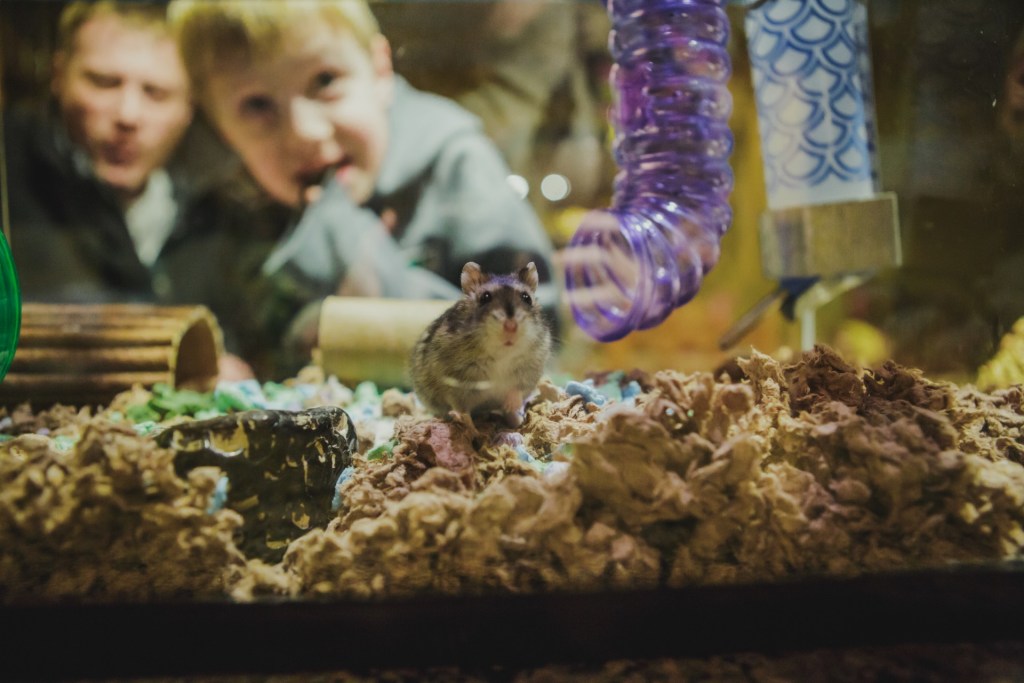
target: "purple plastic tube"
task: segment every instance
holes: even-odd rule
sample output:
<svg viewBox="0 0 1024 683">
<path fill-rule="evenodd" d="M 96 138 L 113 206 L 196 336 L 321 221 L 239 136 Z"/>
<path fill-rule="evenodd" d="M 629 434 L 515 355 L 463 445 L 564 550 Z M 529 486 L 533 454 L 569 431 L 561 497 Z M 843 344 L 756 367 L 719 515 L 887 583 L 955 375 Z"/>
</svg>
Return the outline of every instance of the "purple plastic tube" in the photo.
<svg viewBox="0 0 1024 683">
<path fill-rule="evenodd" d="M 732 150 L 732 135 L 727 123 L 733 101 L 726 85 L 732 69 L 728 52 L 729 20 L 723 8 L 727 0 L 606 0 L 611 23 L 610 46 L 615 63 L 610 79 L 617 96 L 610 117 L 616 132 L 614 152 L 620 170 L 615 180 L 613 206 L 588 213 L 575 233 L 566 252 L 566 285 L 570 306 L 577 324 L 597 341 L 615 341 L 633 331 L 657 326 L 676 308 L 693 299 L 705 275 L 718 261 L 721 238 L 733 219 L 728 201 L 734 180 L 727 160 Z"/>
</svg>

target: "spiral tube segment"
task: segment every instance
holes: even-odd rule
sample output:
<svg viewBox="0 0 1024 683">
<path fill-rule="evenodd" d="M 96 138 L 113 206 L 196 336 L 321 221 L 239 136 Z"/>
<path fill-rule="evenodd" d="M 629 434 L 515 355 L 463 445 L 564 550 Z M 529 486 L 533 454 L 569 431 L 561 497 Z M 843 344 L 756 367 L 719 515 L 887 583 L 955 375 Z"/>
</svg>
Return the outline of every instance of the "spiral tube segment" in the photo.
<svg viewBox="0 0 1024 683">
<path fill-rule="evenodd" d="M 728 123 L 733 101 L 727 87 L 731 64 L 727 48 L 730 21 L 723 10 L 727 0 L 606 0 L 612 27 L 609 39 L 614 63 L 610 79 L 617 96 L 610 115 L 616 134 L 613 150 L 619 167 L 611 208 L 589 212 L 575 233 L 566 252 L 566 286 L 574 318 L 583 330 L 599 341 L 614 341 L 635 330 L 657 326 L 676 308 L 693 299 L 705 275 L 719 259 L 721 239 L 733 216 L 727 200 L 734 181 L 728 161 L 733 142 Z"/>
</svg>

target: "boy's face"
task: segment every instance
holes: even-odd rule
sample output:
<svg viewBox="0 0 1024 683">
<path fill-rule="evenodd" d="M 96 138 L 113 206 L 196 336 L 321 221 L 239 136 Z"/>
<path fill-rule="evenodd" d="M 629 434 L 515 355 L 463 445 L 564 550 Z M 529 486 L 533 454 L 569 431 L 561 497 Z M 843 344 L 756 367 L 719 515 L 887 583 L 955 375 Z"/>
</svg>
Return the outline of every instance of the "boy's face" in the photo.
<svg viewBox="0 0 1024 683">
<path fill-rule="evenodd" d="M 76 33 L 73 51 L 57 55 L 54 65 L 53 91 L 72 140 L 85 149 L 91 158 L 96 175 L 123 197 L 131 198 L 143 190 L 151 172 L 164 164 L 172 153 L 192 118 L 192 106 L 186 73 L 173 39 L 157 29 L 127 23 L 116 15 L 99 15 L 85 22 Z"/>
<path fill-rule="evenodd" d="M 315 199 L 321 181 L 328 172 L 341 182 L 355 203 L 363 203 L 371 196 L 387 145 L 388 109 L 391 103 L 393 80 L 389 46 L 384 38 L 378 35 L 369 54 L 349 33 L 322 23 L 286 32 L 279 56 L 246 64 L 237 61 L 219 66 L 208 80 L 206 98 L 208 112 L 217 129 L 240 156 L 254 179 L 276 200 L 294 208 Z"/>
</svg>

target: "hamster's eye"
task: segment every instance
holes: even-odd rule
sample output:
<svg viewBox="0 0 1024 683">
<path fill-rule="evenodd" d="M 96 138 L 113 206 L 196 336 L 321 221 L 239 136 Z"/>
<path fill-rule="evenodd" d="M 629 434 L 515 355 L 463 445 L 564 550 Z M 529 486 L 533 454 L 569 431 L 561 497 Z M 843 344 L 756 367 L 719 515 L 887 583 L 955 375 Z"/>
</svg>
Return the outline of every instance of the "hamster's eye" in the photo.
<svg viewBox="0 0 1024 683">
<path fill-rule="evenodd" d="M 532 306 L 532 299 L 531 297 L 528 293 L 524 292 L 522 293 L 521 294 L 521 298 L 524 303 L 528 306 Z"/>
<path fill-rule="evenodd" d="M 491 292 L 487 291 L 482 293 L 479 298 L 480 304 L 486 304 L 490 302 L 493 298 Z"/>
</svg>

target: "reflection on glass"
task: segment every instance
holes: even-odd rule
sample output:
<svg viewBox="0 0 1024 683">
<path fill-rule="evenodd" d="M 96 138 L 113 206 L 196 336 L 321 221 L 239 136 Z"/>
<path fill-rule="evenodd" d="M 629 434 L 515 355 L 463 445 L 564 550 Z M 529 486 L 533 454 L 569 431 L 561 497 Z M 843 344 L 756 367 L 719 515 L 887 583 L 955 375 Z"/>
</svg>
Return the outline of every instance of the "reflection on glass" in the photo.
<svg viewBox="0 0 1024 683">
<path fill-rule="evenodd" d="M 766 208 L 752 78 L 742 34 L 745 8 L 694 1 L 686 9 L 723 48 L 712 51 L 654 19 L 618 37 L 637 62 L 611 72 L 604 3 L 540 1 L 444 2 L 381 0 L 356 17 L 330 2 L 171 3 L 176 29 L 192 38 L 182 65 L 170 58 L 162 5 L 136 5 L 124 16 L 102 3 L 60 28 L 65 4 L 3 0 L 0 17 L 12 246 L 29 295 L 43 300 L 204 303 L 217 312 L 229 351 L 216 392 L 161 385 L 122 394 L 108 410 L 8 410 L 0 419 L 0 600 L 206 601 L 230 611 L 235 602 L 350 599 L 377 619 L 408 597 L 571 592 L 586 606 L 636 588 L 729 590 L 754 581 L 758 596 L 793 578 L 887 580 L 883 572 L 929 568 L 951 583 L 980 560 L 1012 574 L 1002 561 L 1024 555 L 1019 390 L 985 393 L 928 381 L 889 357 L 941 376 L 1012 384 L 1024 343 L 1020 181 L 1024 178 L 1024 6 L 1015 0 L 873 0 L 872 21 L 882 189 L 899 193 L 907 266 L 845 293 L 819 317 L 821 334 L 839 348 L 792 356 L 793 327 L 771 310 L 736 359 L 717 350 L 718 337 L 772 284 L 760 277 L 756 219 Z M 427 326 L 464 287 L 481 310 L 499 298 L 481 282 L 483 272 L 525 273 L 502 303 L 558 319 L 558 355 L 545 373 L 477 404 L 500 414 L 466 415 L 442 394 L 466 370 L 463 394 L 494 384 L 473 374 L 483 353 L 453 332 L 492 328 L 488 353 L 507 379 L 523 369 L 495 354 L 527 325 L 450 316 L 439 364 L 436 416 L 405 389 L 394 339 L 423 339 L 405 317 Z M 348 335 L 341 380 L 305 363 L 322 335 Z M 658 55 L 689 56 L 683 74 L 648 66 L 638 56 L 655 37 L 669 41 Z M 977 375 L 1004 333 L 1019 338 L 1009 362 Z M 390 358 L 377 386 L 357 354 Z M 426 626 L 414 634 L 418 643 L 452 642 L 451 632 Z M 356 299 L 370 310 L 336 315 L 324 333 L 323 315 Z M 615 182 L 610 119 L 618 128 L 623 173 Z M 643 640 L 640 618 L 619 625 L 622 637 Z M 387 665 L 397 646 L 384 638 L 373 665 Z M 970 602 L 953 590 L 928 593 L 928 601 Z M 294 640 L 287 619 L 257 625 Z M 576 625 L 556 624 L 543 637 L 577 636 Z M 667 6 L 662 0 L 623 0 L 618 7 Z M 543 358 L 548 337 L 537 335 L 530 350 Z M 199 109 L 185 107 L 184 73 Z M 477 643 L 506 655 L 505 641 Z M 235 654 L 256 657 L 248 640 Z M 327 654 L 351 656 L 349 642 Z M 653 129 L 669 117 L 673 134 Z"/>
</svg>

